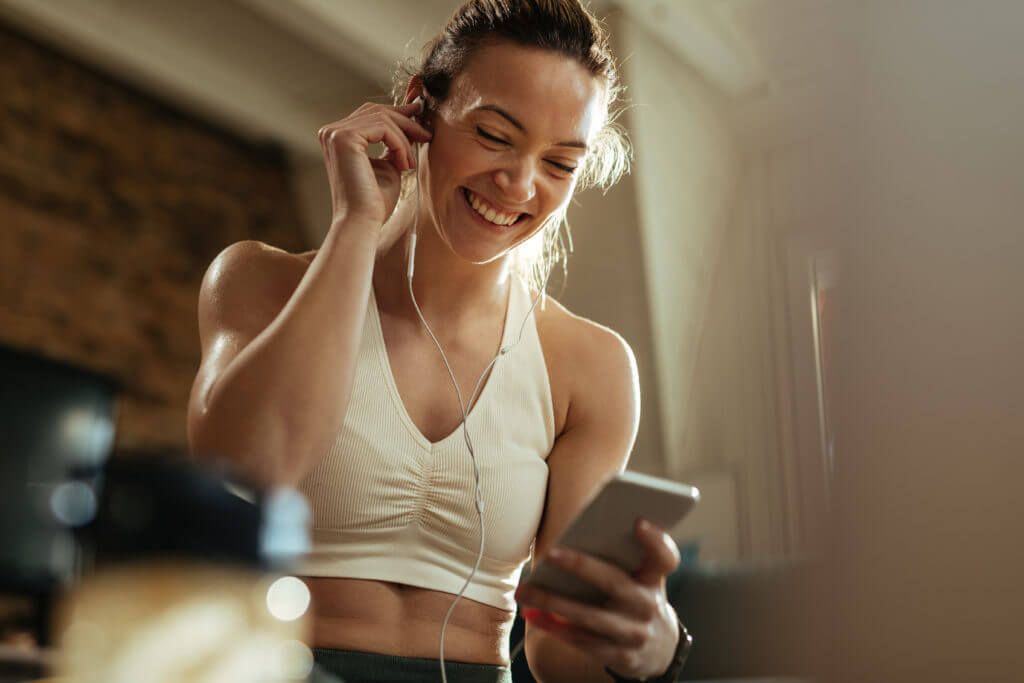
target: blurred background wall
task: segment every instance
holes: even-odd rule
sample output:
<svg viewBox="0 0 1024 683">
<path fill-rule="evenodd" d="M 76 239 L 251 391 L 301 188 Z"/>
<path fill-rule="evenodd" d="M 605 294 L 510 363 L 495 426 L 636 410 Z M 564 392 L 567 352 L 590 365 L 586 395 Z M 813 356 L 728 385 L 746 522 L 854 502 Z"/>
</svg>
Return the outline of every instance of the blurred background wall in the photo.
<svg viewBox="0 0 1024 683">
<path fill-rule="evenodd" d="M 297 209 L 288 190 L 287 169 L 279 150 L 243 144 L 230 134 L 106 76 L 7 27 L 0 27 L 0 222 L 0 340 L 7 345 L 29 349 L 116 377 L 123 388 L 119 401 L 118 448 L 126 449 L 185 444 L 184 408 L 198 361 L 196 310 L 198 284 L 208 263 L 225 244 L 250 237 L 295 249 L 303 245 L 295 229 Z"/>
<path fill-rule="evenodd" d="M 395 62 L 418 52 L 458 3 L 453 0 L 359 2 L 355 0 L 90 1 L 0 0 L 0 109 L 1 342 L 113 374 L 123 382 L 116 446 L 121 450 L 184 444 L 184 407 L 199 357 L 194 308 L 203 269 L 220 249 L 239 239 L 258 239 L 295 252 L 316 247 L 329 225 L 329 195 L 315 131 L 370 99 L 385 101 Z M 702 507 L 684 524 L 707 562 L 790 556 L 812 547 L 827 495 L 827 445 L 813 264 L 830 262 L 835 236 L 823 217 L 831 188 L 819 172 L 828 88 L 835 88 L 828 59 L 831 29 L 824 2 L 622 0 L 593 4 L 611 30 L 627 90 L 622 119 L 635 145 L 634 173 L 606 194 L 594 190 L 580 195 L 569 215 L 576 247 L 565 283 L 556 282 L 552 292 L 572 310 L 620 331 L 637 352 L 644 411 L 631 468 L 696 483 L 705 493 Z"/>
<path fill-rule="evenodd" d="M 1024 183 L 1024 100 L 1021 35 L 1024 4 L 1003 0 L 969 4 L 947 0 L 906 0 L 895 3 L 875 1 L 843 7 L 841 77 L 851 90 L 834 122 L 842 132 L 841 163 L 833 163 L 833 179 L 844 186 L 844 199 L 832 214 L 841 234 L 842 271 L 838 293 L 841 338 L 836 355 L 838 379 L 832 570 L 829 576 L 834 620 L 827 627 L 825 676 L 832 681 L 958 681 L 1020 680 L 1024 675 L 1024 651 L 1019 647 L 1024 606 L 1024 497 L 1020 494 L 1024 473 L 1024 227 L 1020 196 Z"/>
</svg>

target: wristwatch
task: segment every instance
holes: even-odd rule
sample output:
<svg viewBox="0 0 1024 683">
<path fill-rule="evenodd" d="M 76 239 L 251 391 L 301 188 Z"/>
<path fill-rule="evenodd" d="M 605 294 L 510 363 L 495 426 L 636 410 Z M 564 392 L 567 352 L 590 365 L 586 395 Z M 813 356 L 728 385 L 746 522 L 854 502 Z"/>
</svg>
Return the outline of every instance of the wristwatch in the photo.
<svg viewBox="0 0 1024 683">
<path fill-rule="evenodd" d="M 683 623 L 679 620 L 679 638 L 673 659 L 667 670 L 659 676 L 643 679 L 626 678 L 605 667 L 605 671 L 609 674 L 616 683 L 674 683 L 680 675 L 692 645 L 693 639 Z"/>
</svg>

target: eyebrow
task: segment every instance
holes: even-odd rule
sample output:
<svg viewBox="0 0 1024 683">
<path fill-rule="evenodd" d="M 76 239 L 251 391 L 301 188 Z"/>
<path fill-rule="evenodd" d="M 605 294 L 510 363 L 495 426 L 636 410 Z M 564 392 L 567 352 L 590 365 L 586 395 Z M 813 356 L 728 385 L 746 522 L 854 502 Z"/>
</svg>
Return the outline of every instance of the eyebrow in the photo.
<svg viewBox="0 0 1024 683">
<path fill-rule="evenodd" d="M 475 108 L 481 110 L 491 111 L 503 117 L 512 125 L 520 131 L 526 133 L 526 128 L 522 123 L 508 112 L 497 105 L 486 104 Z M 578 140 L 573 140 L 555 143 L 555 146 L 560 146 L 577 148 L 587 150 L 588 146 L 585 142 Z"/>
</svg>

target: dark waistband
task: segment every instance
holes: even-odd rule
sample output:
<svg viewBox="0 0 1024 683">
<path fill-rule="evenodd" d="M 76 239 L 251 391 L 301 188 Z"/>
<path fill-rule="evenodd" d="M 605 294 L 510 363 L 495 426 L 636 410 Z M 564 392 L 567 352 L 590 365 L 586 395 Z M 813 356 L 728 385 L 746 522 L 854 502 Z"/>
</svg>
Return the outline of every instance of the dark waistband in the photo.
<svg viewBox="0 0 1024 683">
<path fill-rule="evenodd" d="M 379 683 L 385 681 L 396 683 L 435 683 L 441 680 L 440 663 L 438 659 L 415 658 L 324 648 L 313 648 L 315 667 L 310 683 L 334 683 L 340 679 L 346 683 Z M 445 670 L 449 683 L 512 683 L 510 667 L 496 665 L 446 661 Z"/>
</svg>

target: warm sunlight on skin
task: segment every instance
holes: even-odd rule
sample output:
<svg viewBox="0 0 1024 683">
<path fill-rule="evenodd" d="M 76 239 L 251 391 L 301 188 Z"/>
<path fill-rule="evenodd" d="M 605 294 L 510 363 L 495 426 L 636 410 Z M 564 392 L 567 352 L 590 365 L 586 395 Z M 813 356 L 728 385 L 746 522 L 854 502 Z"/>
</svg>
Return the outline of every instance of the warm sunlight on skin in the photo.
<svg viewBox="0 0 1024 683">
<path fill-rule="evenodd" d="M 432 120 L 434 133 L 421 174 L 425 219 L 437 226 L 441 239 L 454 253 L 474 263 L 485 263 L 500 257 L 538 232 L 548 217 L 568 202 L 576 185 L 577 169 L 587 155 L 585 147 L 599 131 L 607 118 L 604 85 L 574 59 L 543 50 L 501 43 L 481 48 L 453 81 L 449 95 Z M 496 226 L 492 231 L 476 222 L 464 188 L 497 210 L 525 215 L 507 227 Z"/>
</svg>

